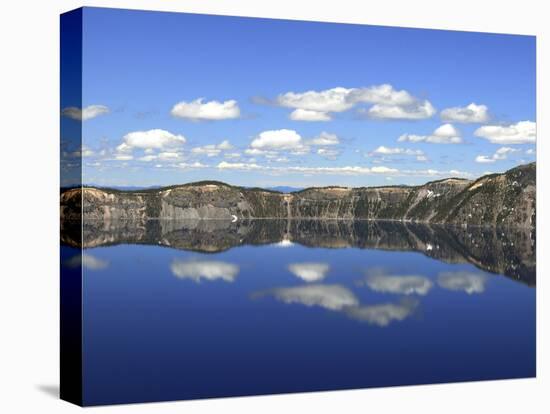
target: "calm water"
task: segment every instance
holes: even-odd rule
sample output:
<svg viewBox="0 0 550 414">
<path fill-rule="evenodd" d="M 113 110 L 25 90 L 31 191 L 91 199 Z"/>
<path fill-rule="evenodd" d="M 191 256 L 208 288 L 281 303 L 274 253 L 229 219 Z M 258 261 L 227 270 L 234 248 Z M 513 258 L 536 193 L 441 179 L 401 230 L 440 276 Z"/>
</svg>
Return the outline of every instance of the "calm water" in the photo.
<svg viewBox="0 0 550 414">
<path fill-rule="evenodd" d="M 415 225 L 359 222 L 260 222 L 240 223 L 210 222 L 160 223 L 92 223 L 85 227 L 83 265 L 84 403 L 97 404 L 291 392 L 525 377 L 535 376 L 535 264 L 533 235 L 524 231 L 437 228 Z M 63 263 L 71 267 L 76 244 L 68 238 L 64 240 Z"/>
</svg>

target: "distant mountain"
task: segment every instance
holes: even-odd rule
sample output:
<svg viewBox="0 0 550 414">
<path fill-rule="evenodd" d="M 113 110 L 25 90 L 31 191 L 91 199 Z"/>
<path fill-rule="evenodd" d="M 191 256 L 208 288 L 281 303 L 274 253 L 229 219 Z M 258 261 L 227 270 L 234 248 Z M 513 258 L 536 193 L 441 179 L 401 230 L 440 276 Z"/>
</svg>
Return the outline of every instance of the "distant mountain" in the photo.
<svg viewBox="0 0 550 414">
<path fill-rule="evenodd" d="M 98 188 L 111 189 L 121 191 L 138 191 L 154 189 L 159 189 L 163 186 L 104 186 L 91 183 L 89 184 L 83 184 L 83 187 L 91 187 Z M 284 193 L 288 193 L 297 191 L 301 191 L 303 188 L 298 187 L 286 186 L 275 186 L 273 187 L 265 187 L 266 190 L 274 191 Z M 244 187 L 247 188 L 257 188 L 255 187 Z"/>
<path fill-rule="evenodd" d="M 107 186 L 109 187 L 99 185 L 91 184 L 83 184 L 83 187 L 105 188 L 123 191 L 137 191 L 153 189 L 158 189 L 162 187 L 160 186 Z"/>
<path fill-rule="evenodd" d="M 205 181 L 159 188 L 125 191 L 117 189 L 93 188 L 73 189 L 61 193 L 61 210 L 63 218 L 78 218 L 82 209 L 85 218 L 138 220 L 149 219 L 249 219 L 254 218 L 395 220 L 399 221 L 465 225 L 534 227 L 536 214 L 536 163 L 519 166 L 501 174 L 486 175 L 473 181 L 457 178 L 442 179 L 417 186 L 397 186 L 352 188 L 335 186 L 308 188 L 290 193 L 283 193 L 267 189 L 238 187 L 215 181 Z"/>
<path fill-rule="evenodd" d="M 284 193 L 289 193 L 303 190 L 303 188 L 287 186 L 277 186 L 273 187 L 268 187 L 267 189 Z"/>
</svg>

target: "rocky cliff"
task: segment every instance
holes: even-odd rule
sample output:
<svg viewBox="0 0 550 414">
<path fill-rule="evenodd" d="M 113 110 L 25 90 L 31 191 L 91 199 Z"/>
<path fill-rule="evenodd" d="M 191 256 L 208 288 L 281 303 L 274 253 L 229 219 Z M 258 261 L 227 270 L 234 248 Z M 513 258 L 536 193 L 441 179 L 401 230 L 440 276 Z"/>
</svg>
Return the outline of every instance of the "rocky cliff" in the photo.
<svg viewBox="0 0 550 414">
<path fill-rule="evenodd" d="M 127 191 L 88 187 L 64 191 L 61 195 L 61 215 L 63 219 L 79 218 L 81 210 L 84 219 L 113 220 L 184 219 L 232 219 L 233 215 L 240 219 L 266 218 L 303 219 L 350 219 L 391 220 L 445 224 L 534 227 L 536 210 L 536 164 L 532 163 L 517 167 L 501 174 L 486 175 L 474 181 L 452 178 L 430 182 L 419 186 L 362 187 L 358 188 L 334 187 L 311 188 L 286 194 L 262 189 L 238 187 L 219 182 L 200 182 L 149 190 Z"/>
</svg>

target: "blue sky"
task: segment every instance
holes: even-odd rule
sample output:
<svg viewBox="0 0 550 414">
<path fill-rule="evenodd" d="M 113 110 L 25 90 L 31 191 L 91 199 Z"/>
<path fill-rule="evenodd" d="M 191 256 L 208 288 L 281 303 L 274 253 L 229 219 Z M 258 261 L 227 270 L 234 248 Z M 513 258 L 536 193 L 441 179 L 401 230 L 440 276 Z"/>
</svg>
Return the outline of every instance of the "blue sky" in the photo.
<svg viewBox="0 0 550 414">
<path fill-rule="evenodd" d="M 64 122 L 83 122 L 83 182 L 104 185 L 162 185 L 212 179 L 240 185 L 277 186 L 416 184 L 449 176 L 476 177 L 490 171 L 495 173 L 535 159 L 535 37 L 307 22 L 88 8 L 84 9 L 82 107 L 63 107 Z"/>
</svg>

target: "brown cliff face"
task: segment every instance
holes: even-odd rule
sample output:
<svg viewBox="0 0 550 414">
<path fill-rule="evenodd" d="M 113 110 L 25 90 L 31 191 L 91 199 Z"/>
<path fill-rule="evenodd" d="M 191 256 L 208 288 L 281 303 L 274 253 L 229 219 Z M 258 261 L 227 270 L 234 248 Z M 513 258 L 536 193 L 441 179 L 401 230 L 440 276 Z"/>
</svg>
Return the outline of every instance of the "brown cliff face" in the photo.
<svg viewBox="0 0 550 414">
<path fill-rule="evenodd" d="M 536 167 L 535 162 L 527 165 L 520 166 L 510 170 L 503 174 L 495 174 L 482 177 L 472 183 L 461 193 L 450 199 L 447 206 L 439 211 L 434 220 L 440 222 L 459 224 L 466 223 L 476 225 L 534 227 L 536 215 Z"/>
<path fill-rule="evenodd" d="M 128 191 L 94 188 L 72 189 L 61 194 L 61 214 L 63 219 L 79 218 L 81 208 L 84 220 L 136 220 L 159 219 L 181 220 L 192 219 L 245 219 L 262 218 L 297 219 L 349 219 L 392 220 L 446 224 L 532 227 L 535 223 L 536 199 L 536 165 L 533 163 L 517 167 L 504 173 L 485 176 L 474 181 L 452 178 L 432 182 L 419 186 L 366 187 L 356 188 L 334 187 L 311 188 L 287 194 L 274 191 L 237 187 L 218 182 L 201 182 L 152 190 Z"/>
</svg>

